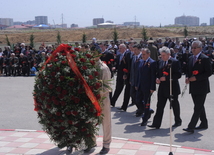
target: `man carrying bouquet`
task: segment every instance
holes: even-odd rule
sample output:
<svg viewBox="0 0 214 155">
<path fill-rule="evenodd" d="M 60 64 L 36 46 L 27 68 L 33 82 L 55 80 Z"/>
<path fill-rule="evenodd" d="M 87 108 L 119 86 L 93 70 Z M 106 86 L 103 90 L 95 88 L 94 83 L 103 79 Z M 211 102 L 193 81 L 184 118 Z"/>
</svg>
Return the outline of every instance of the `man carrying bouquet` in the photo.
<svg viewBox="0 0 214 155">
<path fill-rule="evenodd" d="M 159 84 L 158 93 L 158 97 L 156 113 L 154 117 L 152 125 L 148 125 L 148 127 L 159 129 L 161 125 L 164 109 L 168 98 L 169 100 L 170 98 L 170 68 L 171 66 L 172 84 L 172 105 L 174 116 L 175 124 L 171 127 L 176 127 L 181 125 L 182 121 L 180 117 L 180 107 L 178 99 L 178 95 L 180 94 L 180 88 L 178 79 L 181 77 L 181 67 L 179 61 L 171 57 L 170 56 L 170 49 L 164 46 L 160 50 L 161 55 L 161 59 L 158 64 L 158 69 L 157 74 L 156 83 Z"/>
<path fill-rule="evenodd" d="M 198 41 L 194 41 L 191 48 L 192 50 L 193 55 L 189 58 L 189 63 L 187 67 L 186 82 L 186 84 L 190 84 L 189 87 L 189 92 L 191 95 L 193 100 L 194 106 L 194 111 L 190 122 L 187 126 L 189 127 L 182 129 L 187 132 L 194 133 L 194 129 L 207 129 L 208 127 L 208 121 L 207 121 L 205 109 L 204 104 L 206 97 L 207 93 L 211 92 L 210 91 L 209 80 L 209 76 L 211 76 L 212 72 L 211 64 L 208 56 L 204 55 L 201 51 L 202 51 L 202 42 Z M 201 122 L 199 126 L 197 128 L 196 125 L 198 121 L 200 117 Z"/>
</svg>

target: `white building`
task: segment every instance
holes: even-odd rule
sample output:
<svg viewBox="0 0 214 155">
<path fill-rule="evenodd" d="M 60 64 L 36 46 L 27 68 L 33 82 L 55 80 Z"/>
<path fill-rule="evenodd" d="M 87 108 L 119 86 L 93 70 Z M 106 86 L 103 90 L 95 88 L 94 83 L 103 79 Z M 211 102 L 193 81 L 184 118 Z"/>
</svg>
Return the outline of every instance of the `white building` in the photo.
<svg viewBox="0 0 214 155">
<path fill-rule="evenodd" d="M 11 18 L 0 18 L 0 24 L 3 25 L 9 26 L 13 26 L 13 19 Z"/>
</svg>

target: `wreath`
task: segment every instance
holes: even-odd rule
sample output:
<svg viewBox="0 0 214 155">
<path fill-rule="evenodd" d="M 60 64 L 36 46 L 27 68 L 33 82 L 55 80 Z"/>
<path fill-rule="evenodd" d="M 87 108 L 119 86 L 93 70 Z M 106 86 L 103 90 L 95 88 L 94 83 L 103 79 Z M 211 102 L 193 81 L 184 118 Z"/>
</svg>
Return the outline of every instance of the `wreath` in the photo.
<svg viewBox="0 0 214 155">
<path fill-rule="evenodd" d="M 42 126 L 44 131 L 48 134 L 51 140 L 60 148 L 71 146 L 77 149 L 82 148 L 90 147 L 94 145 L 93 137 L 97 134 L 98 126 L 102 121 L 101 108 L 103 99 L 100 96 L 100 92 L 102 83 L 99 79 L 99 68 L 96 68 L 95 62 L 93 59 L 93 55 L 89 51 L 83 53 L 77 48 L 72 49 L 72 47 L 62 43 L 51 55 L 48 59 L 42 66 L 35 79 L 34 92 L 34 103 L 35 107 L 34 109 L 38 115 L 39 122 Z"/>
</svg>

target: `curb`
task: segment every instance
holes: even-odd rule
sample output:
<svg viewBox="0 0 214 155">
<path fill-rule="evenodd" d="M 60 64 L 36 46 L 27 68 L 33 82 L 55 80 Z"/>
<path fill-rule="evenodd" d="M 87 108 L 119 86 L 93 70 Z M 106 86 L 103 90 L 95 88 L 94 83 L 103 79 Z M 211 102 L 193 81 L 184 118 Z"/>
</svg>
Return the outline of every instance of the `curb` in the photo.
<svg viewBox="0 0 214 155">
<path fill-rule="evenodd" d="M 151 144 L 157 145 L 166 146 L 170 147 L 170 144 L 161 143 L 153 142 L 146 141 L 136 140 L 124 138 L 116 137 L 111 137 L 114 139 L 127 141 L 134 142 L 142 143 Z M 23 132 L 41 132 L 45 133 L 45 131 L 39 130 L 35 130 L 19 129 L 0 129 L 0 131 L 8 131 Z M 209 152 L 214 152 L 214 150 L 212 150 L 202 149 L 189 147 L 177 145 L 172 145 L 172 147 L 174 147 L 188 149 L 200 151 Z M 97 136 L 100 137 L 104 137 L 102 136 Z"/>
</svg>

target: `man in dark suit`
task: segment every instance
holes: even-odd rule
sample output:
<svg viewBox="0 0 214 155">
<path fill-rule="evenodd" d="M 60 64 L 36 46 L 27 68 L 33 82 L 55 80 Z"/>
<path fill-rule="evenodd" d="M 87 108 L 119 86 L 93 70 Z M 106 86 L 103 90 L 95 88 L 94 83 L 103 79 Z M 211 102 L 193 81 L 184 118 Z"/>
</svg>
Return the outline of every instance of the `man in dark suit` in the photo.
<svg viewBox="0 0 214 155">
<path fill-rule="evenodd" d="M 208 121 L 207 121 L 205 109 L 204 104 L 206 97 L 207 93 L 211 92 L 210 91 L 209 80 L 209 76 L 211 76 L 212 72 L 211 65 L 210 61 L 208 57 L 202 53 L 202 43 L 199 41 L 194 41 L 191 47 L 193 55 L 189 58 L 189 63 L 188 63 L 186 79 L 186 84 L 190 84 L 189 87 L 189 92 L 191 95 L 193 100 L 194 106 L 194 110 L 190 123 L 189 123 L 187 128 L 183 129 L 185 131 L 189 132 L 194 133 L 194 129 L 207 129 L 208 127 Z M 197 128 L 196 125 L 198 121 L 200 117 L 201 122 L 199 126 Z"/>
<path fill-rule="evenodd" d="M 130 93 L 132 100 L 132 104 L 136 105 L 137 106 L 136 117 L 142 116 L 143 112 L 142 105 L 139 105 L 137 101 L 136 95 L 137 93 L 137 89 L 136 91 L 135 86 L 137 85 L 136 81 L 137 83 L 137 75 L 139 71 L 138 71 L 141 58 L 142 58 L 141 49 L 141 45 L 137 44 L 136 44 L 134 45 L 133 46 L 133 51 L 134 55 L 133 53 L 131 62 L 130 79 L 130 83 L 131 87 L 130 89 Z"/>
<path fill-rule="evenodd" d="M 113 68 L 113 70 L 116 69 L 117 71 L 116 88 L 114 92 L 114 94 L 111 100 L 111 104 L 114 108 L 116 102 L 124 87 L 125 85 L 125 89 L 123 103 L 121 107 L 122 108 L 117 108 L 122 111 L 126 111 L 129 102 L 130 96 L 130 82 L 129 84 L 130 75 L 129 70 L 130 72 L 131 52 L 127 50 L 127 48 L 125 44 L 120 44 L 119 47 L 120 54 L 117 56 L 116 61 L 116 68 Z"/>
<path fill-rule="evenodd" d="M 101 49 L 102 53 L 100 54 L 102 54 L 100 58 L 101 60 L 102 61 L 108 66 L 111 73 L 111 79 L 113 77 L 112 64 L 113 66 L 114 60 L 114 56 L 112 52 L 111 52 L 107 49 L 108 45 L 106 44 L 100 43 L 99 45 Z"/>
<path fill-rule="evenodd" d="M 181 77 L 181 69 L 179 61 L 171 57 L 170 56 L 170 52 L 169 48 L 164 46 L 160 50 L 161 55 L 161 59 L 158 64 L 158 69 L 157 74 L 156 83 L 159 84 L 158 93 L 158 97 L 156 113 L 154 117 L 152 125 L 147 126 L 149 127 L 159 129 L 161 125 L 164 109 L 168 98 L 169 100 L 170 98 L 170 68 L 171 66 L 172 84 L 172 107 L 175 118 L 174 117 L 175 123 L 173 126 L 174 127 L 180 126 L 182 122 L 181 118 L 180 117 L 180 107 L 178 99 L 178 95 L 180 94 L 180 88 L 178 79 Z"/>
<path fill-rule="evenodd" d="M 150 117 L 153 110 L 150 110 L 150 101 L 151 95 L 156 89 L 156 62 L 152 59 L 150 57 L 150 51 L 148 48 L 144 48 L 143 50 L 142 48 L 142 60 L 140 60 L 140 63 L 137 76 L 138 76 L 137 81 L 136 89 L 138 90 L 137 97 L 138 102 L 143 106 L 144 116 L 143 114 L 141 126 L 145 126 L 146 125 L 148 120 Z"/>
</svg>

